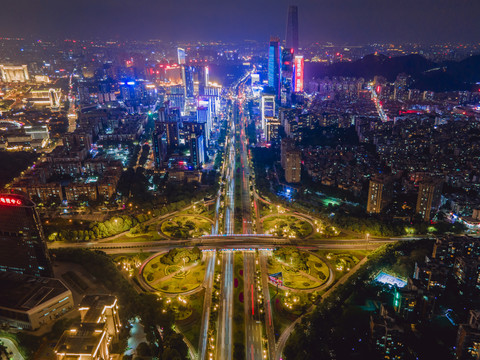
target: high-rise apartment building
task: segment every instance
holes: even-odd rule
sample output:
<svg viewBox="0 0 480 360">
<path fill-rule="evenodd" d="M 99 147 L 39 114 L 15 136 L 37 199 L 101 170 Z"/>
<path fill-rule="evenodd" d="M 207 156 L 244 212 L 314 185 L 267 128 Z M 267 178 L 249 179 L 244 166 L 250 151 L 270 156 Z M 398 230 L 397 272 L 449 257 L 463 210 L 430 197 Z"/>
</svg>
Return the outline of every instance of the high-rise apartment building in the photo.
<svg viewBox="0 0 480 360">
<path fill-rule="evenodd" d="M 53 270 L 48 253 L 41 223 L 33 202 L 24 196 L 15 194 L 0 194 L 0 271 L 9 271 L 22 274 L 46 277 L 53 277 Z"/>
<path fill-rule="evenodd" d="M 167 159 L 167 144 L 166 133 L 158 130 L 153 132 L 152 140 L 155 169 L 161 169 L 164 165 Z"/>
<path fill-rule="evenodd" d="M 440 205 L 441 199 L 441 195 L 442 187 L 443 183 L 441 179 L 432 179 L 420 183 L 419 188 L 416 207 L 416 213 L 421 216 L 424 221 L 429 221 L 437 211 Z"/>
<path fill-rule="evenodd" d="M 371 214 L 374 213 L 380 213 L 391 200 L 390 179 L 387 177 L 378 176 L 370 180 L 367 204 L 367 212 Z"/>
<path fill-rule="evenodd" d="M 283 168 L 285 172 L 285 178 L 286 182 L 291 183 L 296 183 L 300 182 L 301 178 L 301 151 L 298 149 L 296 149 L 294 141 L 290 139 L 283 139 L 281 143 L 281 163 Z"/>
</svg>

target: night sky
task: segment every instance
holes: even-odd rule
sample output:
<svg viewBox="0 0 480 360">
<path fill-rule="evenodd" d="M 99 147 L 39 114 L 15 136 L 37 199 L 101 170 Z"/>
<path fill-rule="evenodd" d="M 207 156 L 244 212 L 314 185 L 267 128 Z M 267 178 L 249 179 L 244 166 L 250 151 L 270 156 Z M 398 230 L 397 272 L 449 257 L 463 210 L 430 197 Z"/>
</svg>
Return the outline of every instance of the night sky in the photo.
<svg viewBox="0 0 480 360">
<path fill-rule="evenodd" d="M 279 0 L 0 0 L 0 36 L 71 37 L 88 39 L 93 38 L 188 40 L 240 40 L 245 39 L 266 40 L 271 35 L 285 36 L 285 24 L 288 5 L 293 1 Z M 313 41 L 324 42 L 329 41 L 353 44 L 371 42 L 399 41 L 426 42 L 463 41 L 476 42 L 480 41 L 480 1 L 476 0 L 298 0 L 300 36 L 301 43 Z"/>
</svg>

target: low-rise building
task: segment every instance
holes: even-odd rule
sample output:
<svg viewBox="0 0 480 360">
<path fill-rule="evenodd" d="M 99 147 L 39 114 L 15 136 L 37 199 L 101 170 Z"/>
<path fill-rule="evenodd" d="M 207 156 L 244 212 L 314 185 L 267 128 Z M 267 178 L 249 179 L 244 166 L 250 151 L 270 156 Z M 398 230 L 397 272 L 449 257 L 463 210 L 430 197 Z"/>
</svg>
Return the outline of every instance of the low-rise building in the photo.
<svg viewBox="0 0 480 360">
<path fill-rule="evenodd" d="M 29 330 L 35 330 L 41 327 L 52 323 L 72 310 L 74 307 L 73 299 L 71 291 L 58 279 L 39 277 L 19 274 L 10 272 L 0 272 L 0 324 L 6 324 L 13 327 Z"/>
</svg>

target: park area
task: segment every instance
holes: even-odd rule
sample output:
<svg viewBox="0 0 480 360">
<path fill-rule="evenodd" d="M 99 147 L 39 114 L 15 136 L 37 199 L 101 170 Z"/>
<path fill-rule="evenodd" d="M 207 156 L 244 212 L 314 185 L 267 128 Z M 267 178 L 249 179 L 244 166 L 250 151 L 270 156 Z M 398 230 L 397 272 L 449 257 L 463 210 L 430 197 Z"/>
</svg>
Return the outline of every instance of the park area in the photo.
<svg viewBox="0 0 480 360">
<path fill-rule="evenodd" d="M 160 229 L 162 233 L 166 236 L 171 238 L 182 239 L 198 237 L 209 234 L 211 230 L 212 223 L 207 218 L 196 215 L 180 215 L 169 219 L 161 223 Z"/>
<path fill-rule="evenodd" d="M 192 249 L 173 249 L 166 253 L 150 258 L 141 271 L 141 275 L 146 284 L 151 288 L 166 294 L 182 294 L 197 289 L 203 282 L 205 274 L 205 264 L 202 258 L 202 254 L 197 247 Z"/>
<path fill-rule="evenodd" d="M 278 237 L 304 238 L 312 234 L 314 230 L 311 224 L 306 220 L 300 217 L 291 215 L 279 215 L 275 216 L 269 216 L 263 219 L 263 229 L 266 234 L 271 234 Z"/>
<path fill-rule="evenodd" d="M 314 254 L 302 251 L 292 247 L 286 247 L 275 250 L 272 257 L 268 261 L 268 270 L 269 274 L 273 274 L 282 273 L 283 282 L 283 286 L 290 289 L 299 290 L 308 290 L 317 288 L 326 283 L 331 274 L 327 264 Z"/>
</svg>

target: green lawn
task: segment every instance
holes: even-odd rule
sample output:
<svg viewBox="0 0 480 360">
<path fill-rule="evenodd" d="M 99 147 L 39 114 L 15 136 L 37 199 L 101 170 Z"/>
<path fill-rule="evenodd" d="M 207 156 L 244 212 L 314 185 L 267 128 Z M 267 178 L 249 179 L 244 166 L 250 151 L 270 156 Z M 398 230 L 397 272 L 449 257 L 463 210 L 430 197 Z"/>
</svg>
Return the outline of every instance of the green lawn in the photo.
<svg viewBox="0 0 480 360">
<path fill-rule="evenodd" d="M 204 216 L 213 220 L 215 216 L 214 207 L 212 206 L 210 210 L 206 208 L 203 204 L 197 204 L 199 205 L 195 205 L 180 213 L 178 214 L 181 215 L 200 215 Z"/>
<path fill-rule="evenodd" d="M 292 267 L 279 261 L 275 257 L 271 257 L 268 262 L 268 270 L 270 274 L 280 272 L 282 272 L 283 278 L 283 284 L 287 287 L 300 290 L 311 289 L 318 287 L 325 283 L 328 279 L 329 275 L 329 271 L 326 264 L 314 255 L 310 254 L 307 262 L 308 268 L 307 270 L 303 272 L 297 271 Z"/>
<path fill-rule="evenodd" d="M 204 289 L 190 296 L 186 297 L 188 304 L 192 311 L 191 316 L 184 320 L 175 322 L 179 329 L 195 348 L 198 346 L 201 328 L 201 323 L 202 319 L 204 298 L 205 294 L 205 290 Z"/>
<path fill-rule="evenodd" d="M 301 312 L 299 312 L 297 308 L 293 309 L 290 309 L 285 306 L 285 291 L 280 289 L 277 291 L 275 285 L 269 284 L 269 289 L 271 302 L 271 306 L 274 328 L 274 332 L 276 340 L 277 340 L 283 332 L 291 323 L 297 319 Z"/>
<path fill-rule="evenodd" d="M 152 259 L 144 268 L 142 275 L 145 281 L 152 287 L 157 290 L 167 293 L 183 293 L 198 288 L 203 282 L 205 273 L 206 265 L 203 261 L 198 261 L 197 265 L 185 271 L 182 270 L 183 264 L 175 265 L 166 265 L 161 263 L 160 260 L 163 254 Z M 174 276 L 164 280 L 161 279 L 173 273 L 177 273 Z M 184 265 L 187 267 L 192 264 L 187 263 Z"/>
<path fill-rule="evenodd" d="M 320 256 L 326 259 L 331 265 L 334 270 L 335 276 L 335 281 L 337 281 L 352 269 L 354 266 L 371 252 L 370 250 L 319 250 L 315 252 Z"/>
<path fill-rule="evenodd" d="M 260 200 L 257 203 L 259 207 L 259 213 L 260 217 L 264 217 L 264 216 L 272 214 L 277 212 L 276 206 L 270 205 Z"/>
<path fill-rule="evenodd" d="M 290 215 L 280 215 L 272 217 L 266 218 L 263 222 L 263 228 L 265 233 L 268 233 L 283 237 L 294 236 L 299 238 L 303 238 L 309 235 L 313 232 L 312 226 L 306 221 L 297 217 Z"/>
</svg>

